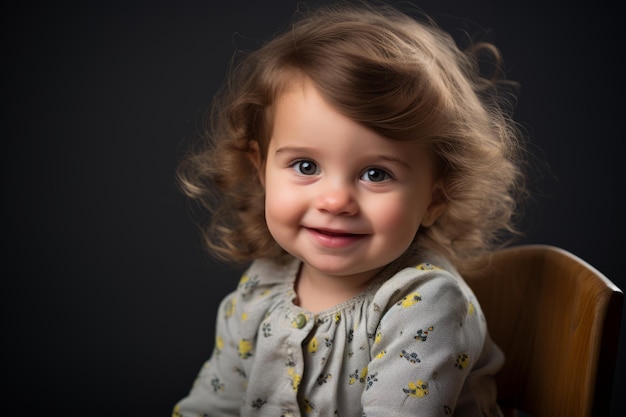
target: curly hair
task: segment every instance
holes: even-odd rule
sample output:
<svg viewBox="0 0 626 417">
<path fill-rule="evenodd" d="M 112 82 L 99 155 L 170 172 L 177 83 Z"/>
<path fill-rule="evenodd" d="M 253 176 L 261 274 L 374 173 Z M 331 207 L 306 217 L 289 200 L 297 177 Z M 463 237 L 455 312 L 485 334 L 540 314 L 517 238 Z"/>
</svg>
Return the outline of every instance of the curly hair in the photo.
<svg viewBox="0 0 626 417">
<path fill-rule="evenodd" d="M 474 268 L 484 254 L 507 243 L 519 233 L 516 222 L 526 190 L 523 168 L 524 158 L 523 135 L 511 116 L 515 96 L 501 70 L 488 77 L 481 75 L 479 57 L 489 56 L 499 70 L 500 54 L 491 43 L 476 43 L 462 51 L 450 35 L 439 28 L 433 20 L 423 15 L 418 19 L 389 6 L 364 6 L 334 5 L 296 14 L 289 28 L 257 49 L 232 62 L 230 75 L 214 99 L 207 131 L 181 159 L 176 174 L 184 193 L 209 211 L 208 221 L 202 225 L 204 240 L 218 258 L 231 261 L 246 261 L 261 257 L 281 259 L 285 254 L 269 233 L 264 217 L 264 191 L 250 157 L 255 141 L 265 161 L 272 130 L 272 106 L 294 77 L 308 77 L 328 103 L 345 116 L 391 140 L 415 142 L 432 148 L 436 156 L 446 209 L 433 225 L 418 231 L 410 250 L 430 249 L 446 255 L 461 271 Z"/>
</svg>

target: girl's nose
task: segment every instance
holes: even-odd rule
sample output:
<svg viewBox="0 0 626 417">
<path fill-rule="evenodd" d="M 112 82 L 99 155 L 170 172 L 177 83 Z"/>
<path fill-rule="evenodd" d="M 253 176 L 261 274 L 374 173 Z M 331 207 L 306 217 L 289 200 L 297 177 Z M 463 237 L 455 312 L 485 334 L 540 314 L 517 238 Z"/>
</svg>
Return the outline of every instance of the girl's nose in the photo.
<svg viewBox="0 0 626 417">
<path fill-rule="evenodd" d="M 321 211 L 327 212 L 334 215 L 355 215 L 358 211 L 358 203 L 354 195 L 354 191 L 350 186 L 343 184 L 326 184 L 320 192 L 316 200 L 316 208 Z"/>
</svg>

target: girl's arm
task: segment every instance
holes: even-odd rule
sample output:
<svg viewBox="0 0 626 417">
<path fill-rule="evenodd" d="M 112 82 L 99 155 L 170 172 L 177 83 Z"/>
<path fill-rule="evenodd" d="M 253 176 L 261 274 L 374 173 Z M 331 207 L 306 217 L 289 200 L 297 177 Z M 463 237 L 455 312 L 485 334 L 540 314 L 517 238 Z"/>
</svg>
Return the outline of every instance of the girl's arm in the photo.
<svg viewBox="0 0 626 417">
<path fill-rule="evenodd" d="M 486 326 L 472 295 L 464 292 L 457 280 L 444 271 L 430 273 L 411 288 L 404 289 L 402 295 L 386 310 L 379 323 L 372 349 L 365 390 L 362 399 L 364 414 L 369 417 L 380 416 L 450 416 L 458 406 L 471 411 L 468 415 L 480 415 L 480 411 L 491 412 L 482 408 L 492 408 L 495 403 L 495 388 L 488 371 L 486 376 L 475 377 L 470 375 L 474 367 L 479 368 L 484 366 L 484 360 L 481 356 L 486 336 Z M 476 392 L 467 393 L 466 384 L 469 378 L 476 379 Z"/>
</svg>

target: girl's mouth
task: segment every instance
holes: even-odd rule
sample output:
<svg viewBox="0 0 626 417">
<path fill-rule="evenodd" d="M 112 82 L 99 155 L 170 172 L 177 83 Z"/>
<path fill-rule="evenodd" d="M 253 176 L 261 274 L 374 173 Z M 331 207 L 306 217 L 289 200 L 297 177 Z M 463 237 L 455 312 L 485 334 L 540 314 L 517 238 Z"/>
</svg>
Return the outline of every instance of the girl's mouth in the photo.
<svg viewBox="0 0 626 417">
<path fill-rule="evenodd" d="M 317 243 L 328 248 L 344 248 L 354 244 L 359 241 L 365 238 L 367 235 L 363 234 L 359 234 L 342 231 L 312 228 L 307 228 L 307 229 Z"/>
</svg>

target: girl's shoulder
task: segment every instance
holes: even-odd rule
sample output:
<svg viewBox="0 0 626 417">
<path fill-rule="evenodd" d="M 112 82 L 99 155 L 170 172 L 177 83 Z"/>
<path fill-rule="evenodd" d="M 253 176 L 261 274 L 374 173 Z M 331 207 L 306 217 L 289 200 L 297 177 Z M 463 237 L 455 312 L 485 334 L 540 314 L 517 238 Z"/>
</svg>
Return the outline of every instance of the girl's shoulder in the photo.
<svg viewBox="0 0 626 417">
<path fill-rule="evenodd" d="M 285 306 L 295 298 L 294 283 L 301 263 L 295 259 L 285 263 L 278 263 L 268 259 L 257 259 L 252 262 L 242 274 L 235 290 L 228 295 L 225 302 L 228 307 L 246 320 L 256 317 L 263 317 L 267 311 L 281 305 Z"/>
<path fill-rule="evenodd" d="M 394 307 L 405 308 L 419 303 L 424 309 L 429 305 L 439 310 L 446 306 L 450 308 L 458 308 L 463 309 L 467 303 L 478 306 L 476 298 L 471 289 L 453 265 L 445 258 L 434 253 L 427 252 L 411 260 L 410 264 L 396 272 L 390 277 L 381 282 L 374 290 L 371 296 L 373 308 L 383 314 Z"/>
<path fill-rule="evenodd" d="M 243 273 L 238 283 L 236 292 L 241 299 L 250 299 L 260 295 L 268 295 L 271 293 L 282 292 L 293 287 L 300 266 L 300 262 L 294 259 L 284 263 L 279 263 L 269 259 L 262 258 L 254 260 L 248 268 Z"/>
</svg>

